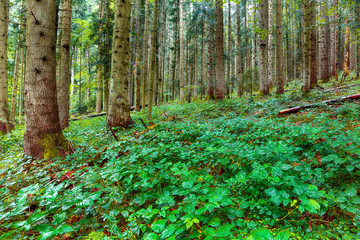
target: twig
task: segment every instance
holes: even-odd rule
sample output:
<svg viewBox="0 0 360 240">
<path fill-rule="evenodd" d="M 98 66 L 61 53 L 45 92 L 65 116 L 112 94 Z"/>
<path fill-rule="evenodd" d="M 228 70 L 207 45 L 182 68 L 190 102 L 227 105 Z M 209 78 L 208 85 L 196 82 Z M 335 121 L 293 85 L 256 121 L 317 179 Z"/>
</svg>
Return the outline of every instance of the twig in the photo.
<svg viewBox="0 0 360 240">
<path fill-rule="evenodd" d="M 140 119 L 142 123 L 146 129 L 148 128 L 144 121 L 140 118 Z"/>
<path fill-rule="evenodd" d="M 110 126 L 110 130 L 116 141 L 120 141 L 119 140 L 114 131 Z"/>
</svg>

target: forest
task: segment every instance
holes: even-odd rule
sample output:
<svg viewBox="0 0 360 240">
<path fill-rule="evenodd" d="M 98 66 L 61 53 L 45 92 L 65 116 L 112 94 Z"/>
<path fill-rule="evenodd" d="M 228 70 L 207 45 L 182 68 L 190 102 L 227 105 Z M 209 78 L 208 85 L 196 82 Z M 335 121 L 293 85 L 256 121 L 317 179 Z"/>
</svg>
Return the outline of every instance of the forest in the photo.
<svg viewBox="0 0 360 240">
<path fill-rule="evenodd" d="M 300 240 L 304 239 L 347 240 L 360 240 L 360 0 L 111 0 L 0 0 L 0 239 L 57 239 L 104 240 L 111 239 L 180 240 L 193 239 Z"/>
</svg>

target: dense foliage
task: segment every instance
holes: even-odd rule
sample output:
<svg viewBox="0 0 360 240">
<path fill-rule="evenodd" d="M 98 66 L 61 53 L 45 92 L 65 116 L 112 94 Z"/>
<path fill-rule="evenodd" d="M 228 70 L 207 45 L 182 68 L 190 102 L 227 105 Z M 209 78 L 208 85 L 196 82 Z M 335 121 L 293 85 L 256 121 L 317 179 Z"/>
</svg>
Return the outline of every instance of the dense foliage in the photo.
<svg viewBox="0 0 360 240">
<path fill-rule="evenodd" d="M 1 137 L 0 186 L 0 239 L 208 239 L 360 239 L 359 159 L 360 151 L 360 106 L 357 101 L 333 106 L 319 104 L 318 108 L 283 117 L 277 116 L 278 111 L 302 99 L 310 102 L 319 101 L 324 98 L 334 97 L 335 93 L 318 90 L 304 99 L 300 92 L 289 92 L 283 96 L 264 99 L 229 99 L 219 102 L 212 101 L 165 105 L 155 108 L 154 123 L 148 123 L 147 130 L 140 122 L 140 118 L 145 119 L 145 112 L 136 113 L 133 117 L 137 125 L 129 130 L 116 129 L 117 141 L 106 127 L 104 117 L 74 121 L 66 132 L 67 139 L 71 140 L 75 153 L 60 159 L 40 160 L 21 157 L 23 128 L 19 127 L 10 135 Z M 346 92 L 338 90 L 341 95 Z"/>
</svg>

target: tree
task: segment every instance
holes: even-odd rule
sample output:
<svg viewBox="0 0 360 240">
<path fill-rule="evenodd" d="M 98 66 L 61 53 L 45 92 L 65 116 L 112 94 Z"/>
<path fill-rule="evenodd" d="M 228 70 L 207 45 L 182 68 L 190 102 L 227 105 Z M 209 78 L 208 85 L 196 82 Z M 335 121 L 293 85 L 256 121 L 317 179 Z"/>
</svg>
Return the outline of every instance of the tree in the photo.
<svg viewBox="0 0 360 240">
<path fill-rule="evenodd" d="M 311 68 L 311 20 L 311 6 L 310 4 L 311 0 L 304 0 L 304 5 L 303 3 L 304 11 L 304 25 L 305 29 L 304 44 L 303 43 L 304 49 L 304 58 L 303 87 L 303 91 L 306 92 L 310 92 L 310 88 L 311 86 L 310 82 Z"/>
<path fill-rule="evenodd" d="M 144 31 L 143 50 L 143 58 L 142 85 L 142 104 L 143 108 L 145 108 L 147 97 L 147 91 L 148 71 L 148 0 L 145 0 L 145 16 Z"/>
<path fill-rule="evenodd" d="M 101 102 L 102 92 L 103 66 L 102 59 L 103 61 L 103 42 L 102 38 L 103 32 L 103 23 L 102 23 L 104 16 L 104 5 L 103 0 L 99 0 L 99 11 L 98 15 L 99 19 L 98 48 L 98 63 L 97 70 L 96 91 L 96 112 L 99 113 L 101 112 Z"/>
<path fill-rule="evenodd" d="M 9 17 L 8 0 L 2 0 L 0 3 L 0 134 L 8 133 L 7 132 L 9 129 L 8 124 L 9 119 L 8 112 L 8 105 L 7 70 L 7 50 L 8 28 L 8 15 Z"/>
<path fill-rule="evenodd" d="M 127 128 L 133 124 L 130 114 L 130 109 L 128 95 L 129 72 L 130 52 L 129 38 L 130 36 L 130 24 L 131 2 L 130 0 L 117 0 L 115 6 L 115 18 L 113 36 L 112 66 L 111 73 L 110 93 L 109 100 L 109 111 L 107 117 L 107 127 L 120 127 Z"/>
<path fill-rule="evenodd" d="M 156 51 L 157 35 L 158 15 L 158 11 L 159 9 L 158 4 L 158 0 L 154 0 L 154 11 L 153 26 L 151 38 L 150 60 L 150 72 L 149 93 L 149 99 L 148 110 L 147 115 L 148 113 L 148 119 L 151 120 L 152 118 L 153 96 L 154 92 L 153 90 L 154 86 L 154 82 L 156 79 L 156 71 L 157 73 L 156 64 Z"/>
<path fill-rule="evenodd" d="M 320 73 L 320 78 L 323 82 L 327 82 L 328 81 L 330 77 L 329 52 L 329 47 L 330 43 L 329 40 L 330 30 L 326 23 L 327 21 L 328 23 L 328 17 L 326 13 L 327 9 L 327 1 L 324 1 L 326 2 L 321 4 L 321 21 L 325 23 L 325 24 L 320 25 L 319 30 L 319 51 L 320 57 L 319 55 L 320 61 L 319 67 Z"/>
<path fill-rule="evenodd" d="M 184 51 L 185 53 L 184 46 L 184 34 L 183 7 L 183 0 L 179 0 L 179 34 L 180 48 L 179 63 L 180 63 L 179 67 L 180 87 L 180 101 L 183 102 L 184 100 L 184 89 L 185 85 L 184 70 Z"/>
<path fill-rule="evenodd" d="M 268 35 L 268 82 L 269 88 L 273 86 L 273 21 L 274 23 L 273 16 L 273 0 L 268 0 L 268 30 L 269 28 Z"/>
<path fill-rule="evenodd" d="M 44 0 L 40 1 L 30 0 L 27 3 L 27 13 L 28 13 L 26 29 L 26 44 L 27 48 L 26 61 L 25 95 L 26 107 L 25 129 L 24 142 L 24 153 L 30 156 L 47 159 L 58 156 L 68 151 L 68 144 L 62 132 L 60 125 L 57 100 L 56 77 L 56 28 L 55 24 L 56 12 L 56 2 L 52 0 Z"/>
<path fill-rule="evenodd" d="M 215 95 L 216 99 L 223 99 L 225 96 L 225 76 L 224 55 L 224 32 L 223 27 L 224 29 L 223 22 L 223 5 L 222 1 L 218 0 L 216 0 L 216 82 Z"/>
<path fill-rule="evenodd" d="M 268 0 L 261 0 L 259 7 L 259 24 L 261 29 L 261 33 L 259 39 L 259 47 L 260 51 L 259 56 L 259 60 L 260 80 L 260 92 L 263 94 L 268 95 L 269 93 L 268 66 L 268 53 Z"/>
<path fill-rule="evenodd" d="M 311 24 L 311 40 L 310 38 L 311 44 L 311 50 L 310 54 L 311 62 L 310 83 L 310 84 L 312 88 L 317 86 L 317 73 L 318 75 L 317 68 L 318 67 L 317 60 L 317 28 L 315 27 L 316 23 L 316 10 L 315 8 L 316 0 L 312 0 L 310 3 L 310 8 L 311 14 L 310 12 Z"/>
<path fill-rule="evenodd" d="M 72 7 L 71 0 L 64 0 L 63 7 L 62 28 L 63 28 L 61 40 L 61 56 L 60 71 L 60 75 L 59 98 L 58 96 L 59 102 L 59 111 L 60 125 L 62 129 L 64 129 L 69 126 L 69 101 L 70 95 L 69 97 L 70 83 L 70 51 L 71 29 L 71 23 Z"/>
<path fill-rule="evenodd" d="M 284 88 L 283 69 L 283 39 L 282 18 L 282 1 L 280 0 L 276 0 L 276 56 L 277 76 L 277 94 L 283 94 L 284 92 Z"/>
</svg>

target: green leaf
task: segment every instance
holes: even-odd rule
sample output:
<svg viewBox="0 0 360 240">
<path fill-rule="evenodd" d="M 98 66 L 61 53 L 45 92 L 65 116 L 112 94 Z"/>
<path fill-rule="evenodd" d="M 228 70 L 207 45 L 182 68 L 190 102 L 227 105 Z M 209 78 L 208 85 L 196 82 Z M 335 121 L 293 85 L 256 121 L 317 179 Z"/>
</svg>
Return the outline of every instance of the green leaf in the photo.
<svg viewBox="0 0 360 240">
<path fill-rule="evenodd" d="M 228 236 L 232 234 L 232 232 L 230 230 L 234 227 L 230 224 L 229 224 L 222 226 L 216 231 L 215 236 L 218 237 L 224 237 Z"/>
<path fill-rule="evenodd" d="M 63 226 L 59 226 L 56 231 L 58 233 L 56 234 L 61 234 L 75 231 L 71 226 L 67 225 L 61 225 Z"/>
<path fill-rule="evenodd" d="M 345 193 L 348 197 L 353 197 L 357 195 L 357 191 L 353 188 L 350 188 L 346 190 Z"/>
<path fill-rule="evenodd" d="M 159 236 L 158 235 L 154 233 L 151 233 L 147 235 L 144 239 L 145 240 L 158 240 L 159 238 Z"/>
<path fill-rule="evenodd" d="M 209 223 L 209 225 L 213 227 L 217 227 L 220 226 L 220 218 L 216 217 L 216 218 L 211 219 Z"/>
<path fill-rule="evenodd" d="M 166 221 L 162 220 L 157 220 L 153 222 L 151 226 L 151 228 L 154 232 L 159 233 L 163 231 L 165 227 L 166 223 Z"/>
<path fill-rule="evenodd" d="M 290 237 L 290 233 L 288 229 L 286 230 L 284 230 L 278 233 L 274 240 L 288 240 Z"/>
<path fill-rule="evenodd" d="M 174 233 L 177 228 L 172 224 L 166 228 L 161 234 L 161 238 L 167 238 L 174 234 Z"/>
<path fill-rule="evenodd" d="M 49 225 L 43 224 L 39 224 L 41 225 L 37 225 L 34 229 L 42 234 L 43 233 L 45 233 L 53 231 L 53 227 Z"/>
<path fill-rule="evenodd" d="M 194 181 L 190 181 L 192 180 L 188 181 L 184 181 L 182 184 L 183 188 L 189 189 L 193 187 Z"/>
<path fill-rule="evenodd" d="M 248 239 L 257 240 L 273 240 L 273 237 L 271 233 L 268 229 L 261 229 L 253 231 L 249 237 L 251 237 Z"/>
</svg>

